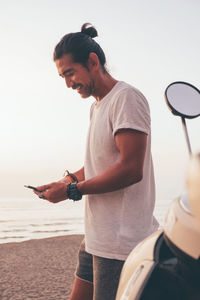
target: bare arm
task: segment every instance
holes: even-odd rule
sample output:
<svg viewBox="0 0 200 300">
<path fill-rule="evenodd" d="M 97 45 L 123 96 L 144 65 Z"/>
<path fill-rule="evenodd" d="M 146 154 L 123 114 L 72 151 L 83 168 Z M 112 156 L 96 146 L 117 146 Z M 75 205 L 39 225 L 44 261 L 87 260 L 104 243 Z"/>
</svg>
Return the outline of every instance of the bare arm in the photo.
<svg viewBox="0 0 200 300">
<path fill-rule="evenodd" d="M 75 175 L 79 182 L 82 181 L 86 180 L 85 179 L 84 171 L 84 167 L 81 168 L 81 169 L 74 173 L 73 174 Z"/>
<path fill-rule="evenodd" d="M 100 174 L 88 180 L 84 180 L 84 168 L 83 168 L 73 174 L 78 177 L 79 182 L 77 185 L 78 189 L 83 195 L 90 194 L 97 194 L 109 192 L 117 190 L 138 182 L 142 179 L 143 175 L 143 166 L 146 148 L 147 136 L 146 134 L 138 131 L 130 130 L 121 130 L 116 134 L 115 139 L 116 145 L 119 151 L 120 155 L 119 161 L 117 163 L 110 167 Z M 67 194 L 66 190 L 69 183 L 61 180 L 50 184 L 38 187 L 37 186 L 38 190 L 42 192 L 45 199 L 55 203 L 59 202 L 63 200 L 67 199 Z M 38 191 L 34 193 L 39 194 Z"/>
<path fill-rule="evenodd" d="M 114 191 L 128 186 L 138 182 L 142 179 L 143 175 L 143 166 L 146 148 L 147 136 L 146 134 L 138 131 L 130 130 L 121 130 L 116 134 L 115 139 L 116 145 L 120 153 L 120 158 L 118 162 L 114 165 L 110 167 L 100 174 L 95 177 L 85 181 L 79 182 L 77 186 L 79 190 L 82 194 L 96 194 Z"/>
</svg>

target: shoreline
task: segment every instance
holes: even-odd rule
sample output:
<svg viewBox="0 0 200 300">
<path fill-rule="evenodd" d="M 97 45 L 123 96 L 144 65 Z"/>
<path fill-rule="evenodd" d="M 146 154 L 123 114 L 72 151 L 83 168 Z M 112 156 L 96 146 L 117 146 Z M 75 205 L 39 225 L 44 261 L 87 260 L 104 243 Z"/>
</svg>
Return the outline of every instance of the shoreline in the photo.
<svg viewBox="0 0 200 300">
<path fill-rule="evenodd" d="M 77 258 L 77 254 L 79 246 L 84 236 L 80 234 L 60 236 L 41 239 L 37 239 L 19 242 L 13 242 L 0 244 L 0 299 L 21 300 L 27 300 L 31 299 L 42 300 L 48 300 L 52 299 L 57 300 L 68 299 L 70 294 L 73 281 Z"/>
</svg>

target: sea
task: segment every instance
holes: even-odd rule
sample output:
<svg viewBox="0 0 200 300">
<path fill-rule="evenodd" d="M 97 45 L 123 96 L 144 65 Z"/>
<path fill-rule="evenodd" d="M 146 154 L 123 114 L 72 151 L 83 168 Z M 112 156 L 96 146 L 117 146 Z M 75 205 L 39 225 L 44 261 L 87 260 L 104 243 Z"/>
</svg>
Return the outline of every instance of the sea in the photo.
<svg viewBox="0 0 200 300">
<path fill-rule="evenodd" d="M 51 237 L 75 234 L 84 234 L 84 200 L 75 202 L 70 200 L 61 202 L 56 204 L 53 204 L 35 197 L 33 198 L 0 198 L 0 244 L 14 242 L 20 242 L 33 239 L 41 239 Z M 162 227 L 170 204 L 168 201 L 161 201 L 156 203 L 154 214 L 159 222 Z"/>
</svg>

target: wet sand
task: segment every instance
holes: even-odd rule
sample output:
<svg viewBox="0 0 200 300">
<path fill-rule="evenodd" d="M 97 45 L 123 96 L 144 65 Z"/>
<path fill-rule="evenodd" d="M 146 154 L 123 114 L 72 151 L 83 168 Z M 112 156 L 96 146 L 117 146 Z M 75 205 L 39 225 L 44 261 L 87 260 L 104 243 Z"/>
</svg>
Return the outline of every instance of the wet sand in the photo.
<svg viewBox="0 0 200 300">
<path fill-rule="evenodd" d="M 40 300 L 67 300 L 69 297 L 74 276 L 78 249 L 83 236 L 81 235 L 71 235 L 67 236 L 57 237 L 27 241 L 19 243 L 0 244 L 0 300 L 28 300 L 33 299 Z"/>
</svg>

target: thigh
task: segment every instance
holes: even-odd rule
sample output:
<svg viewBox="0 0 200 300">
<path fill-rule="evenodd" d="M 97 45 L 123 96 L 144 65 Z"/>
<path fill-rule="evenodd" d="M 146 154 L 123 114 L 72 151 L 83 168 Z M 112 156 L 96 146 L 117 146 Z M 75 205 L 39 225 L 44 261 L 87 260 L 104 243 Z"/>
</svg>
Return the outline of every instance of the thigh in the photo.
<svg viewBox="0 0 200 300">
<path fill-rule="evenodd" d="M 119 280 L 124 261 L 112 259 L 109 259 L 96 256 L 93 256 L 93 273 L 94 295 L 94 300 L 115 300 L 117 290 L 119 282 Z"/>
<path fill-rule="evenodd" d="M 78 256 L 78 261 L 75 273 L 75 276 L 80 279 L 86 281 L 90 283 L 93 283 L 93 256 L 85 251 L 85 240 L 83 240 L 80 246 Z"/>
</svg>

